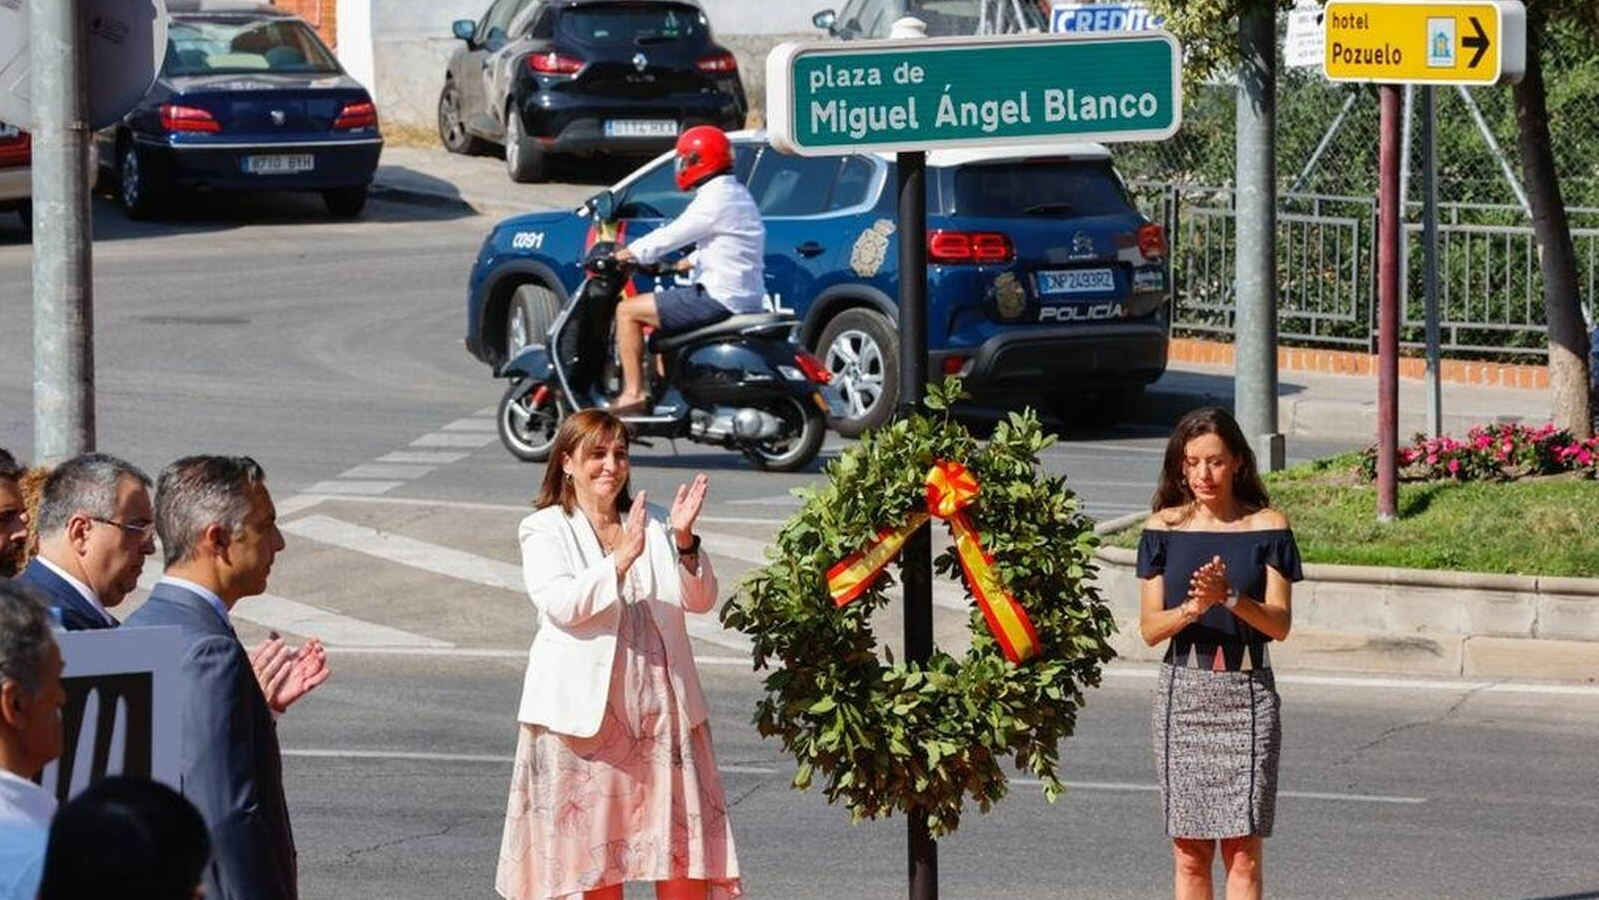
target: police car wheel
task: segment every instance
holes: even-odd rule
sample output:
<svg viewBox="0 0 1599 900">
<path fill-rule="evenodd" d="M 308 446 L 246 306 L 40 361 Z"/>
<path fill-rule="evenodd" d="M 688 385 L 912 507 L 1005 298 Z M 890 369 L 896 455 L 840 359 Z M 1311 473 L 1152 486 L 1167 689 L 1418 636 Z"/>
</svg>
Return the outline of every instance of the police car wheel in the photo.
<svg viewBox="0 0 1599 900">
<path fill-rule="evenodd" d="M 833 383 L 841 390 L 847 410 L 845 415 L 834 422 L 834 429 L 843 437 L 855 437 L 886 422 L 891 415 L 897 401 L 898 371 L 898 341 L 893 326 L 885 316 L 871 309 L 855 308 L 844 311 L 828 322 L 817 342 L 816 352 L 833 376 Z"/>
<path fill-rule="evenodd" d="M 514 294 L 507 311 L 506 344 L 506 357 L 512 358 L 525 347 L 531 345 L 542 346 L 546 344 L 549 331 L 559 313 L 560 305 L 553 291 L 541 284 L 530 284 L 519 285 Z"/>
</svg>

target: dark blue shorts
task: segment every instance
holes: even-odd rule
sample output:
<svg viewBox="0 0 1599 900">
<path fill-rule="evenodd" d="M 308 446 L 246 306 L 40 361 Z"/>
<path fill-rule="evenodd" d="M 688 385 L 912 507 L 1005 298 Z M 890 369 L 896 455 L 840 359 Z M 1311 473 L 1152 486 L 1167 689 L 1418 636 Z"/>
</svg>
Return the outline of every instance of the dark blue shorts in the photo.
<svg viewBox="0 0 1599 900">
<path fill-rule="evenodd" d="M 669 336 L 679 334 L 720 321 L 731 316 L 731 311 L 707 294 L 700 284 L 687 287 L 674 287 L 658 291 L 653 295 L 660 322 L 660 333 Z"/>
</svg>

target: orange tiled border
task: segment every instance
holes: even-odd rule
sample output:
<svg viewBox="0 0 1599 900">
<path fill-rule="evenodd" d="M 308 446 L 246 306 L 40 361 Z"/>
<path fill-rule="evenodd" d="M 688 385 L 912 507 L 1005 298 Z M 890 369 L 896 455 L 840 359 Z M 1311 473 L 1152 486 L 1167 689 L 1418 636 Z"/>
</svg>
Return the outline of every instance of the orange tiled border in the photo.
<svg viewBox="0 0 1599 900">
<path fill-rule="evenodd" d="M 1541 366 L 1444 359 L 1441 364 L 1441 380 L 1454 383 L 1531 389 L 1547 389 L 1549 385 L 1547 367 Z M 1279 369 L 1290 371 L 1317 371 L 1337 374 L 1370 375 L 1375 373 L 1377 357 L 1371 354 L 1314 348 L 1280 347 L 1277 352 Z M 1227 365 L 1234 364 L 1234 349 L 1232 344 L 1186 338 L 1172 338 L 1168 358 L 1174 361 Z M 1413 357 L 1400 357 L 1400 377 L 1420 380 L 1425 379 L 1425 360 Z"/>
</svg>

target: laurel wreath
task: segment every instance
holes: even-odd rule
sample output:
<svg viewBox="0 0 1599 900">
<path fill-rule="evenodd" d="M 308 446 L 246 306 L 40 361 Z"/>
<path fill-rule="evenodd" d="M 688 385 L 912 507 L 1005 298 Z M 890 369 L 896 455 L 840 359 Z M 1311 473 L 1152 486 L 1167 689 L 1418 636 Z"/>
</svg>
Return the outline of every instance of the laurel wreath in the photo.
<svg viewBox="0 0 1599 900">
<path fill-rule="evenodd" d="M 876 430 L 827 467 L 827 485 L 800 491 L 805 504 L 778 534 L 769 564 L 747 576 L 720 616 L 724 624 L 751 637 L 756 669 L 771 669 L 753 720 L 762 736 L 778 736 L 799 765 L 792 784 L 802 791 L 821 778 L 829 802 L 844 802 L 856 821 L 890 816 L 895 810 L 924 815 L 935 836 L 955 832 L 968 796 L 985 813 L 1008 792 L 1007 760 L 1042 781 L 1044 796 L 1053 802 L 1065 789 L 1057 774 L 1060 742 L 1073 732 L 1085 688 L 1099 685 L 1102 664 L 1112 658 L 1113 617 L 1092 584 L 1097 537 L 1064 479 L 1037 473 L 1038 454 L 1053 442 L 1031 410 L 1010 414 L 983 444 L 949 414 L 961 391 L 954 380 L 930 389 L 925 411 Z M 828 595 L 824 574 L 833 563 L 867 545 L 886 525 L 897 524 L 924 502 L 924 476 L 935 459 L 963 462 L 980 478 L 980 495 L 968 512 L 1001 577 L 1035 624 L 1043 652 L 1018 666 L 1009 664 L 973 604 L 970 650 L 959 660 L 937 648 L 925 666 L 880 656 L 870 617 L 894 595 L 896 563 L 861 598 L 839 609 Z M 935 555 L 935 577 L 962 578 L 952 548 Z"/>
</svg>

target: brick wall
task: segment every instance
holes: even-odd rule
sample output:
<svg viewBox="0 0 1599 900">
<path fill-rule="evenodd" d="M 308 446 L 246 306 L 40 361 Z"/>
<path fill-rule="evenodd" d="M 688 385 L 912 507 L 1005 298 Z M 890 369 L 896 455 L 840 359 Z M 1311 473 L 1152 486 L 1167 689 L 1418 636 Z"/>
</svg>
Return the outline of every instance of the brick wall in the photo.
<svg viewBox="0 0 1599 900">
<path fill-rule="evenodd" d="M 274 4 L 299 16 L 316 29 L 323 40 L 330 48 L 336 49 L 337 23 L 337 0 L 271 0 Z"/>
</svg>

